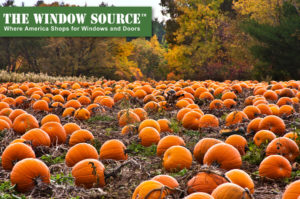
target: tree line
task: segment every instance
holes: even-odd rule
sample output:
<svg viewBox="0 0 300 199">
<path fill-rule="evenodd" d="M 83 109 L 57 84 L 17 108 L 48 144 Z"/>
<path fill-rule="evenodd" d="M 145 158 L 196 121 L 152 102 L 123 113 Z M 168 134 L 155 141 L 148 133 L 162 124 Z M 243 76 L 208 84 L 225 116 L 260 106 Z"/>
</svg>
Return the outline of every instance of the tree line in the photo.
<svg viewBox="0 0 300 199">
<path fill-rule="evenodd" d="M 152 38 L 102 38 L 98 37 L 88 38 L 71 37 L 59 38 L 54 37 L 46 38 L 0 38 L 0 68 L 12 72 L 42 72 L 50 75 L 81 76 L 95 76 L 113 79 L 125 79 L 130 80 L 151 78 L 156 80 L 165 79 L 193 79 L 197 80 L 212 79 L 222 81 L 226 79 L 255 79 L 264 80 L 275 79 L 280 80 L 300 78 L 300 15 L 299 10 L 300 0 L 171 0 L 161 0 L 162 13 L 170 18 L 166 21 L 161 22 L 156 19 L 152 22 L 153 34 Z M 50 4 L 46 4 L 40 0 L 34 6 L 73 6 L 56 2 Z M 13 0 L 8 0 L 1 6 L 15 6 Z M 110 6 L 102 2 L 99 6 Z"/>
</svg>

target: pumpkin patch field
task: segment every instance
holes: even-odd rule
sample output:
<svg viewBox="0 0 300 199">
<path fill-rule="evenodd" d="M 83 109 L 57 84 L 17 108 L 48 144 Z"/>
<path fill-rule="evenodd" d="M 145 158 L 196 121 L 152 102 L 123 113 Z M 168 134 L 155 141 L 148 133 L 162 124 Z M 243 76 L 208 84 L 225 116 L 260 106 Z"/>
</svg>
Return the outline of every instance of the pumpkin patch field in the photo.
<svg viewBox="0 0 300 199">
<path fill-rule="evenodd" d="M 0 198 L 80 198 L 153 199 L 174 198 L 199 199 L 300 199 L 300 81 L 272 81 L 268 82 L 250 81 L 229 81 L 219 82 L 210 80 L 202 81 L 181 80 L 177 81 L 118 81 L 101 79 L 92 82 L 84 81 L 56 81 L 37 83 L 25 81 L 21 83 L 7 82 L 0 84 L 0 152 L 1 156 L 0 177 Z"/>
</svg>

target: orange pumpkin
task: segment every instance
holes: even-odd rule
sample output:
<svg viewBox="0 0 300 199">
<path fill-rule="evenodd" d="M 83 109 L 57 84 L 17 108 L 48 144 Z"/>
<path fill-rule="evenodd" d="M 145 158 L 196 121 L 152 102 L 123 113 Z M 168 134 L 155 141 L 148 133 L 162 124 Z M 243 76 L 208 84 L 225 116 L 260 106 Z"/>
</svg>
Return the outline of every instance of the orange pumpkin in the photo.
<svg viewBox="0 0 300 199">
<path fill-rule="evenodd" d="M 196 192 L 202 192 L 206 193 L 211 194 L 213 190 L 221 184 L 226 183 L 227 181 L 225 178 L 219 175 L 213 173 L 205 172 L 201 172 L 188 181 L 187 186 L 188 186 L 188 190 L 187 190 L 189 194 Z"/>
<path fill-rule="evenodd" d="M 64 117 L 71 116 L 69 117 L 73 116 L 74 113 L 76 109 L 72 107 L 69 107 L 65 109 L 62 114 L 62 117 Z"/>
<path fill-rule="evenodd" d="M 291 139 L 297 143 L 299 146 L 300 144 L 300 140 L 298 138 L 298 134 L 295 132 L 289 132 L 287 133 L 283 136 Z"/>
<path fill-rule="evenodd" d="M 276 135 L 272 132 L 268 130 L 262 130 L 258 131 L 255 135 L 253 139 L 255 144 L 258 146 L 262 145 L 263 144 L 269 143 L 270 142 L 276 138 Z"/>
<path fill-rule="evenodd" d="M 19 143 L 16 143 L 8 145 L 3 152 L 2 155 L 1 160 L 2 158 L 2 165 L 3 169 L 7 170 L 11 170 L 16 162 L 26 158 L 35 158 L 35 154 L 31 147 L 23 143 Z"/>
<path fill-rule="evenodd" d="M 167 175 L 158 175 L 154 177 L 151 179 L 159 182 L 168 187 L 172 189 L 178 188 L 179 187 L 179 183 L 178 182 L 174 177 Z"/>
<path fill-rule="evenodd" d="M 134 113 L 131 111 L 127 110 L 126 112 L 121 115 L 119 121 L 119 125 L 122 127 L 128 124 L 132 124 L 140 122 L 140 120 L 139 116 Z"/>
<path fill-rule="evenodd" d="M 121 131 L 121 134 L 124 135 L 128 135 L 128 134 L 132 135 L 137 134 L 137 130 L 138 131 L 136 126 L 131 124 L 124 126 Z"/>
<path fill-rule="evenodd" d="M 193 110 L 189 108 L 183 108 L 179 110 L 177 114 L 177 119 L 178 121 L 182 121 L 183 118 L 185 114 Z"/>
<path fill-rule="evenodd" d="M 268 116 L 262 119 L 259 125 L 259 129 L 262 130 L 269 130 L 278 135 L 283 135 L 285 131 L 286 126 L 285 125 L 284 121 L 280 118 L 276 116 L 272 115 L 273 116 Z"/>
<path fill-rule="evenodd" d="M 81 128 L 78 124 L 74 123 L 67 123 L 62 127 L 64 128 L 67 135 L 70 135 L 74 132 L 81 129 Z"/>
<path fill-rule="evenodd" d="M 294 162 L 295 160 L 299 155 L 300 154 L 298 145 L 292 140 L 288 138 L 284 137 L 280 137 L 271 141 L 268 145 L 266 149 L 266 154 L 267 156 L 276 154 L 281 155 L 288 159 L 290 162 Z"/>
<path fill-rule="evenodd" d="M 199 127 L 202 128 L 215 127 L 219 127 L 219 121 L 217 117 L 211 114 L 207 114 L 205 115 L 204 115 L 200 118 L 199 123 Z"/>
<path fill-rule="evenodd" d="M 295 181 L 288 185 L 286 189 L 283 194 L 282 199 L 299 199 L 300 193 L 300 180 L 296 180 L 298 181 Z"/>
<path fill-rule="evenodd" d="M 260 120 L 261 122 L 262 118 L 256 118 L 252 120 L 251 120 L 248 125 L 247 128 L 247 133 L 250 134 L 256 133 L 256 132 L 260 130 L 259 128 Z"/>
<path fill-rule="evenodd" d="M 97 150 L 91 145 L 86 143 L 80 143 L 75 145 L 69 149 L 66 155 L 65 162 L 68 167 L 73 167 L 74 165 L 82 160 L 87 159 L 98 159 L 99 157 Z"/>
<path fill-rule="evenodd" d="M 13 111 L 13 109 L 9 108 L 5 108 L 0 111 L 0 116 L 4 116 L 8 117 Z"/>
<path fill-rule="evenodd" d="M 221 143 L 222 143 L 222 141 L 212 138 L 202 138 L 195 146 L 193 152 L 195 159 L 201 164 L 203 163 L 203 159 L 205 155 L 205 154 L 209 148 L 216 144 Z"/>
<path fill-rule="evenodd" d="M 267 157 L 260 163 L 259 168 L 259 175 L 262 177 L 267 177 L 273 179 L 279 179 L 288 178 L 291 176 L 292 168 L 292 167 L 289 161 L 284 157 L 280 155 L 271 155 Z"/>
<path fill-rule="evenodd" d="M 141 144 L 146 147 L 148 147 L 152 145 L 152 144 L 156 144 L 158 143 L 160 139 L 160 135 L 158 131 L 155 128 L 151 127 L 144 127 L 139 133 L 138 137 L 141 139 Z"/>
<path fill-rule="evenodd" d="M 101 187 L 105 186 L 105 182 L 104 173 L 105 169 L 103 164 L 98 160 L 94 159 L 84 159 L 75 164 L 75 165 L 72 169 L 72 175 L 75 179 L 75 183 L 77 186 L 81 186 L 88 189 L 94 187 Z"/>
<path fill-rule="evenodd" d="M 223 101 L 224 106 L 229 109 L 230 109 L 236 106 L 237 104 L 237 102 L 232 99 L 227 99 Z"/>
<path fill-rule="evenodd" d="M 230 181 L 231 182 L 240 186 L 243 188 L 248 188 L 248 189 L 252 195 L 254 192 L 254 183 L 250 176 L 244 171 L 239 169 L 233 169 L 225 173 L 225 175 Z"/>
<path fill-rule="evenodd" d="M 50 172 L 48 166 L 40 160 L 32 158 L 27 158 L 18 162 L 13 168 L 10 175 L 10 178 L 12 185 L 16 185 L 17 192 L 18 191 L 24 193 L 24 192 L 28 192 L 34 189 L 34 188 L 37 184 L 39 178 L 43 183 L 50 184 Z"/>
<path fill-rule="evenodd" d="M 290 115 L 296 112 L 295 111 L 295 110 L 292 106 L 288 105 L 284 105 L 280 107 L 279 110 L 279 116 L 281 117 Z"/>
<path fill-rule="evenodd" d="M 164 185 L 161 183 L 155 180 L 146 180 L 148 181 L 144 181 L 137 186 L 132 196 L 132 199 L 145 199 L 145 198 L 147 195 L 149 199 L 158 199 L 165 198 L 168 194 L 169 193 L 165 190 L 161 191 Z"/>
<path fill-rule="evenodd" d="M 165 151 L 163 158 L 163 164 L 164 168 L 168 171 L 176 171 L 181 170 L 185 168 L 189 169 L 191 167 L 192 161 L 192 155 L 190 151 L 184 147 L 182 146 L 172 146 Z"/>
<path fill-rule="evenodd" d="M 243 121 L 248 119 L 248 117 L 244 112 L 240 111 L 234 111 L 227 115 L 226 120 L 226 126 L 229 126 L 243 122 Z"/>
<path fill-rule="evenodd" d="M 248 117 L 248 118 L 252 120 L 253 119 L 258 116 L 261 112 L 260 109 L 255 106 L 248 106 L 244 108 L 243 111 Z"/>
<path fill-rule="evenodd" d="M 75 118 L 81 120 L 88 120 L 90 117 L 90 113 L 87 109 L 83 108 L 79 108 L 81 109 L 76 110 L 74 114 Z"/>
<path fill-rule="evenodd" d="M 27 131 L 34 128 L 39 128 L 39 124 L 35 117 L 30 114 L 24 113 L 16 117 L 13 123 L 13 128 L 15 132 L 19 134 L 23 134 Z"/>
<path fill-rule="evenodd" d="M 226 198 L 235 199 L 251 199 L 251 196 L 247 193 L 245 189 L 244 189 L 238 185 L 231 183 L 224 183 L 216 188 L 211 194 L 214 199 L 222 199 Z"/>
<path fill-rule="evenodd" d="M 160 126 L 161 132 L 167 132 L 172 133 L 173 131 L 171 128 L 171 122 L 167 119 L 160 119 L 156 121 L 158 122 Z"/>
<path fill-rule="evenodd" d="M 22 136 L 21 138 L 26 140 L 31 141 L 31 143 L 34 147 L 41 146 L 50 146 L 50 142 L 51 143 L 49 135 L 44 131 L 41 129 L 36 128 L 28 131 L 23 135 Z"/>
<path fill-rule="evenodd" d="M 196 130 L 200 127 L 199 126 L 200 119 L 202 116 L 203 115 L 198 112 L 194 111 L 189 111 L 191 112 L 186 113 L 183 118 L 182 121 L 182 126 L 187 129 Z"/>
<path fill-rule="evenodd" d="M 185 146 L 185 142 L 184 141 L 181 137 L 173 135 L 169 135 L 164 137 L 158 142 L 157 149 L 157 155 L 159 156 L 163 155 L 166 150 L 172 146 L 180 145 L 181 146 Z"/>
<path fill-rule="evenodd" d="M 90 131 L 84 129 L 80 129 L 75 131 L 71 134 L 69 141 L 69 146 L 73 146 L 79 143 L 92 142 L 94 140 L 94 136 L 93 135 Z"/>
<path fill-rule="evenodd" d="M 22 109 L 16 109 L 12 111 L 9 116 L 9 119 L 13 122 L 16 117 L 24 113 L 25 113 L 27 112 Z"/>
<path fill-rule="evenodd" d="M 105 159 L 121 160 L 125 160 L 129 157 L 128 156 L 125 151 L 126 150 L 126 146 L 121 141 L 116 139 L 106 141 L 101 147 L 100 150 L 100 159 L 106 160 Z"/>
<path fill-rule="evenodd" d="M 65 109 L 66 108 L 67 108 L 71 107 L 75 109 L 79 109 L 82 105 L 81 104 L 78 100 L 70 100 L 68 101 L 64 104 Z"/>
<path fill-rule="evenodd" d="M 143 121 L 142 121 L 139 126 L 139 133 L 143 128 L 147 127 L 151 127 L 155 128 L 160 134 L 161 129 L 159 123 L 156 121 L 152 119 L 147 119 Z"/>
<path fill-rule="evenodd" d="M 41 123 L 41 125 L 43 125 L 48 122 L 56 122 L 60 123 L 60 119 L 57 115 L 53 114 L 50 114 L 46 115 L 46 116 L 42 118 Z"/>
<path fill-rule="evenodd" d="M 141 121 L 145 120 L 148 116 L 147 112 L 142 108 L 136 108 L 132 110 L 133 112 L 139 116 L 140 120 Z"/>
<path fill-rule="evenodd" d="M 214 145 L 210 148 L 209 148 L 204 157 L 203 163 L 209 165 L 216 164 L 221 168 L 226 170 L 237 169 L 241 167 L 242 163 L 241 157 L 239 152 L 237 149 L 230 145 L 225 143 L 221 143 Z"/>
<path fill-rule="evenodd" d="M 11 128 L 8 122 L 4 120 L 0 119 L 0 131 L 4 130 L 5 129 L 10 129 Z"/>
<path fill-rule="evenodd" d="M 237 135 L 232 135 L 228 137 L 225 141 L 225 143 L 229 144 L 236 148 L 242 156 L 245 155 L 245 150 L 247 146 L 248 146 L 247 141 L 243 136 Z"/>
<path fill-rule="evenodd" d="M 38 100 L 33 104 L 32 108 L 37 111 L 49 111 L 49 106 L 47 101 L 43 100 Z"/>
<path fill-rule="evenodd" d="M 66 135 L 67 137 L 65 130 L 61 124 L 57 122 L 47 122 L 40 128 L 43 130 L 49 135 L 51 142 L 52 145 L 61 144 L 65 143 L 66 141 Z"/>
<path fill-rule="evenodd" d="M 12 121 L 6 116 L 4 116 L 0 115 L 0 120 L 3 120 L 7 122 L 9 126 L 10 129 L 13 125 Z"/>
<path fill-rule="evenodd" d="M 212 110 L 217 109 L 221 109 L 224 105 L 223 101 L 221 100 L 216 99 L 214 100 L 210 103 L 209 108 Z"/>
</svg>

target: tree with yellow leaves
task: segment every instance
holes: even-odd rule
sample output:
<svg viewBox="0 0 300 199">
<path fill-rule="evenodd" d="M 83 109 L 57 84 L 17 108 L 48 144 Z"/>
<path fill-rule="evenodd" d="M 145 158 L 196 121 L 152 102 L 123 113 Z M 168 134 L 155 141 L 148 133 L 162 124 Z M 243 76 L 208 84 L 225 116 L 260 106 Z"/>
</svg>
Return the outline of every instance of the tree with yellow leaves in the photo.
<svg viewBox="0 0 300 199">
<path fill-rule="evenodd" d="M 278 8 L 282 5 L 283 1 L 283 0 L 237 0 L 232 4 L 234 4 L 234 8 L 237 12 L 239 14 L 242 16 L 250 16 L 251 19 L 258 21 L 261 23 L 267 23 L 273 25 L 278 23 L 279 19 L 279 12 L 280 12 Z"/>
</svg>

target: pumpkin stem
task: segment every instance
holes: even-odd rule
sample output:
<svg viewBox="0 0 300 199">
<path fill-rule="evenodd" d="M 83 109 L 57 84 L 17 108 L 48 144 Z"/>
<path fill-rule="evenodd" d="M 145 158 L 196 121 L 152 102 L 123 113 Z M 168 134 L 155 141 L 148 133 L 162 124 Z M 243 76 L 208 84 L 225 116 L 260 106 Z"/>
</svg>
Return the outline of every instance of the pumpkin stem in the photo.
<svg viewBox="0 0 300 199">
<path fill-rule="evenodd" d="M 133 164 L 138 165 L 138 163 L 132 159 L 127 161 L 126 161 L 122 163 L 122 164 L 115 168 L 110 172 L 106 173 L 108 172 L 105 172 L 104 175 L 106 179 L 112 176 L 114 177 L 118 174 L 116 173 L 119 173 L 122 168 L 130 163 Z"/>
<path fill-rule="evenodd" d="M 160 188 L 154 189 L 153 189 L 149 192 L 147 194 L 144 198 L 144 199 L 148 199 L 153 192 L 160 191 L 160 194 L 159 199 L 163 199 L 162 196 L 164 191 L 168 191 L 166 192 L 169 193 L 176 191 L 183 193 L 184 191 L 178 188 L 171 188 L 165 185 Z"/>
<path fill-rule="evenodd" d="M 231 182 L 229 178 L 223 173 L 220 173 L 216 171 L 208 169 L 200 169 L 199 172 L 202 172 L 214 174 L 219 176 L 225 178 L 225 180 L 228 180 L 226 181 Z"/>
<path fill-rule="evenodd" d="M 215 167 L 220 168 L 221 165 L 216 161 L 215 161 L 213 162 L 212 162 L 211 166 Z"/>
<path fill-rule="evenodd" d="M 254 198 L 250 192 L 248 188 L 245 188 L 243 194 L 242 199 L 246 199 L 246 193 L 251 199 L 255 199 Z"/>
</svg>

